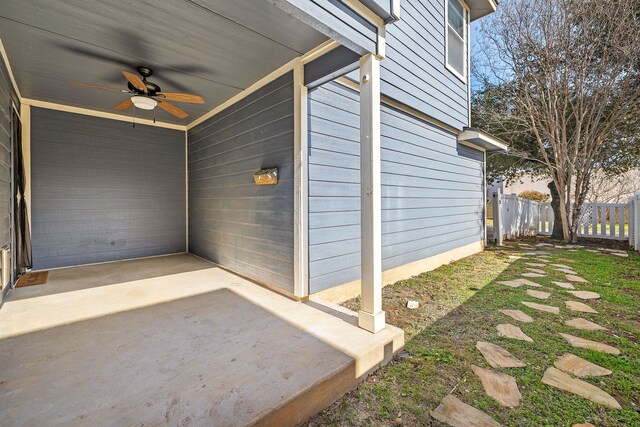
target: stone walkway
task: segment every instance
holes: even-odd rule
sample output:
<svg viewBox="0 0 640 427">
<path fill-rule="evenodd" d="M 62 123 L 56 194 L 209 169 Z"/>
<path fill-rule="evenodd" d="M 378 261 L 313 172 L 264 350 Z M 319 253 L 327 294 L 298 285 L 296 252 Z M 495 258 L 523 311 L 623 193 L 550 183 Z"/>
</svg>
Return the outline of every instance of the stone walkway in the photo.
<svg viewBox="0 0 640 427">
<path fill-rule="evenodd" d="M 585 301 L 601 299 L 597 292 L 576 289 L 576 285 L 591 283 L 577 274 L 574 268 L 564 263 L 550 263 L 549 256 L 551 252 L 537 250 L 541 248 L 551 250 L 562 249 L 574 251 L 584 248 L 579 245 L 556 246 L 545 243 L 537 243 L 535 248 L 527 244 L 519 244 L 521 254 L 508 256 L 514 259 L 526 258 L 525 271 L 519 274 L 524 278 L 495 282 L 500 285 L 512 288 L 516 292 L 522 292 L 522 305 L 541 315 L 577 312 L 592 314 L 599 314 L 596 310 L 585 303 L 573 300 L 565 301 L 565 308 L 528 301 L 523 298 L 530 297 L 544 301 L 553 296 L 563 299 L 570 296 Z M 610 376 L 612 371 L 570 353 L 566 353 L 556 359 L 553 366 L 547 366 L 541 379 L 542 383 L 612 409 L 621 409 L 620 404 L 610 395 L 598 387 L 579 378 Z M 471 364 L 470 369 L 481 382 L 485 393 L 501 405 L 510 408 L 519 406 L 523 397 L 514 378 L 507 374 L 493 369 L 516 369 L 524 367 L 528 364 L 496 344 L 486 341 L 477 341 L 476 347 L 492 370 Z M 450 393 L 431 414 L 438 420 L 453 426 L 495 426 L 499 424 L 486 414 L 464 403 Z M 616 355 L 620 355 L 620 350 L 607 344 L 564 333 L 557 332 L 570 346 Z M 535 345 L 534 340 L 518 327 L 509 323 L 496 324 L 497 336 L 526 342 L 530 345 Z M 582 317 L 576 317 L 563 321 L 565 325 L 579 331 L 610 331 L 603 326 Z M 520 310 L 506 307 L 498 311 L 513 320 L 526 324 L 534 323 L 536 318 Z M 530 288 L 544 288 L 544 286 L 528 279 L 559 275 L 565 275 L 564 281 L 551 281 L 556 287 L 535 290 Z M 623 257 L 629 257 L 626 252 L 601 248 L 586 251 Z M 593 426 L 585 422 L 571 427 Z M 570 259 L 560 259 L 564 262 L 573 263 Z"/>
</svg>

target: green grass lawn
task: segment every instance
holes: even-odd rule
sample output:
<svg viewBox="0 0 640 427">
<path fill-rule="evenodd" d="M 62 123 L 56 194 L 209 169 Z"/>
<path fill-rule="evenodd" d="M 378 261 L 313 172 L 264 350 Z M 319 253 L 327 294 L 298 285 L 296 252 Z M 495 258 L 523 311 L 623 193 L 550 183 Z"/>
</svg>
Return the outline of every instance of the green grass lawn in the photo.
<svg viewBox="0 0 640 427">
<path fill-rule="evenodd" d="M 513 289 L 493 282 L 518 278 L 525 270 L 527 259 L 508 258 L 517 250 L 511 241 L 506 248 L 495 248 L 386 287 L 383 293 L 388 322 L 406 330 L 406 350 L 366 380 L 360 386 L 310 421 L 308 425 L 362 426 L 441 425 L 428 414 L 451 392 L 465 402 L 485 412 L 505 426 L 570 426 L 574 423 L 590 422 L 597 426 L 640 426 L 640 256 L 634 253 L 627 259 L 605 254 L 596 254 L 585 251 L 551 250 L 551 263 L 569 264 L 593 284 L 576 284 L 577 289 L 598 292 L 603 299 L 588 302 L 599 314 L 574 313 L 565 308 L 564 301 L 576 299 L 549 282 L 566 280 L 564 274 L 547 267 L 548 277 L 531 279 L 545 286 L 552 295 L 546 302 L 526 296 L 526 287 Z M 567 351 L 613 371 L 613 375 L 585 379 L 610 394 L 623 406 L 623 410 L 611 410 L 582 398 L 541 384 L 542 373 Z M 528 365 L 524 368 L 499 369 L 515 378 L 522 394 L 521 406 L 513 409 L 502 407 L 484 393 L 481 383 L 470 369 L 471 364 L 490 368 L 474 345 L 481 340 L 499 344 Z M 620 349 L 623 354 L 615 356 L 569 346 L 557 332 L 563 332 L 612 345 Z M 498 337 L 495 326 L 501 323 L 514 323 L 534 340 L 534 344 Z M 564 320 L 580 316 L 606 327 L 609 331 L 581 331 L 564 325 Z M 534 318 L 535 323 L 521 324 L 497 311 L 505 308 L 522 310 Z M 531 301 L 561 307 L 560 315 L 539 312 L 522 305 L 520 301 Z M 422 306 L 415 311 L 405 308 L 407 299 L 419 300 Z M 358 300 L 345 302 L 349 308 L 357 308 Z M 523 241 L 534 243 L 541 240 L 528 239 Z M 599 241 L 594 246 L 607 245 Z"/>
</svg>

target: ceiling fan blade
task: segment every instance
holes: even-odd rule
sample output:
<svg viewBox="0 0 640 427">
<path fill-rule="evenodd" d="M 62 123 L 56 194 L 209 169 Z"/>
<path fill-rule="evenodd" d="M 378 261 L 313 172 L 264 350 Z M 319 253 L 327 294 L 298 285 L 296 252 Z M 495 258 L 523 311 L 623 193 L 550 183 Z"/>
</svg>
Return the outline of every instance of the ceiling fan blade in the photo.
<svg viewBox="0 0 640 427">
<path fill-rule="evenodd" d="M 68 84 L 76 86 L 92 88 L 104 90 L 113 92 L 124 93 L 123 90 L 119 89 L 110 88 L 103 86 L 90 84 L 86 84 L 77 82 L 69 82 Z"/>
<path fill-rule="evenodd" d="M 158 92 L 157 95 L 162 96 L 167 100 L 172 101 L 179 102 L 192 103 L 196 103 L 200 104 L 205 102 L 204 98 L 200 96 L 196 95 L 183 93 L 165 92 Z"/>
<path fill-rule="evenodd" d="M 155 100 L 158 102 L 158 106 L 169 113 L 179 118 L 185 118 L 189 116 L 186 112 L 170 103 L 169 102 L 158 99 Z"/>
<path fill-rule="evenodd" d="M 137 89 L 146 93 L 147 91 L 146 85 L 144 83 L 141 78 L 137 75 L 124 70 L 122 70 L 122 73 L 127 80 Z"/>
<path fill-rule="evenodd" d="M 125 99 L 125 100 L 113 107 L 114 110 L 123 110 L 131 108 L 133 105 L 131 98 L 130 98 Z"/>
</svg>

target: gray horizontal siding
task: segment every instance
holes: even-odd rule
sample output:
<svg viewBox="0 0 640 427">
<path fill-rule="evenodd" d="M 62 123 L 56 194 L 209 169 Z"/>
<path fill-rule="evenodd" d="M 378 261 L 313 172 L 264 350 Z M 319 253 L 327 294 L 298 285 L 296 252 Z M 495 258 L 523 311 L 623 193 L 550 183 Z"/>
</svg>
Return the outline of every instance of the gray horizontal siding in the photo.
<svg viewBox="0 0 640 427">
<path fill-rule="evenodd" d="M 37 108 L 32 108 L 31 143 L 32 167 L 32 240 L 34 269 L 42 269 L 180 252 L 185 252 L 186 215 L 185 162 L 184 132 L 137 124 L 134 129 L 130 123 Z"/>
<path fill-rule="evenodd" d="M 445 32 L 444 10 L 445 2 L 441 0 L 401 0 L 401 19 L 392 25 L 387 25 L 386 36 L 386 57 L 381 63 L 381 90 L 383 94 L 407 105 L 457 129 L 468 125 L 468 101 L 467 86 L 446 68 L 445 55 Z"/>
<path fill-rule="evenodd" d="M 14 90 L 6 67 L 3 60 L 0 57 L 0 247 L 11 243 L 11 161 L 12 143 L 11 130 L 12 100 L 19 109 L 20 105 L 17 95 Z M 4 296 L 4 291 L 0 295 L 0 303 Z"/>
<path fill-rule="evenodd" d="M 293 292 L 293 226 L 294 222 L 293 203 L 294 154 L 293 149 L 293 92 L 292 73 L 288 73 L 190 130 L 188 134 L 189 192 L 189 251 L 258 281 Z M 279 183 L 275 185 L 256 186 L 252 176 L 258 169 L 276 167 L 279 171 Z"/>
<path fill-rule="evenodd" d="M 483 239 L 483 153 L 458 144 L 455 135 L 383 104 L 381 115 L 382 154 L 382 242 L 383 266 L 385 270 L 442 253 Z M 335 83 L 331 83 L 309 93 L 309 261 L 310 291 L 315 292 L 360 278 L 359 98 L 357 93 Z"/>
</svg>

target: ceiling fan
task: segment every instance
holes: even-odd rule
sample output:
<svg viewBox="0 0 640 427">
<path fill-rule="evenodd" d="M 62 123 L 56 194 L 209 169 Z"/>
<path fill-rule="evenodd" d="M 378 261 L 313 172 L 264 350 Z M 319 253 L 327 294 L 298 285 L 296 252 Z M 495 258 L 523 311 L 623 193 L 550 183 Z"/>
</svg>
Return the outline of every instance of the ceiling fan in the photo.
<svg viewBox="0 0 640 427">
<path fill-rule="evenodd" d="M 151 68 L 141 66 L 136 68 L 141 77 L 136 74 L 123 70 L 122 73 L 126 80 L 128 89 L 115 89 L 97 85 L 74 82 L 69 82 L 72 85 L 92 88 L 133 95 L 113 107 L 116 110 L 125 110 L 134 106 L 141 109 L 148 110 L 152 110 L 157 106 L 169 113 L 181 119 L 188 117 L 188 113 L 167 101 L 191 103 L 204 103 L 205 101 L 201 96 L 190 94 L 170 92 L 163 92 L 157 84 L 146 80 L 154 73 Z"/>
</svg>

